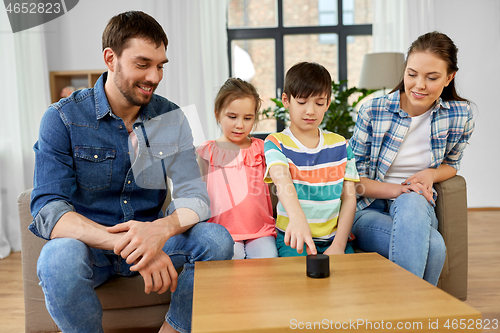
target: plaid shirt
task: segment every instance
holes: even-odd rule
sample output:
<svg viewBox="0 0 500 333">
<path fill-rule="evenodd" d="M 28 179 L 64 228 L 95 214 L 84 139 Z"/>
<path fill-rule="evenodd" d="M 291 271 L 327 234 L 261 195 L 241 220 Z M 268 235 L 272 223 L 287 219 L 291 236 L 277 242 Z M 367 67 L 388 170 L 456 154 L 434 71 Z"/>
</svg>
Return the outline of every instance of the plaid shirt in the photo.
<svg viewBox="0 0 500 333">
<path fill-rule="evenodd" d="M 354 153 L 359 176 L 383 182 L 387 171 L 393 162 L 408 130 L 411 122 L 411 117 L 400 108 L 400 92 L 396 92 L 371 100 L 363 105 L 359 112 L 354 132 L 349 143 Z M 431 110 L 431 134 L 430 138 L 431 152 L 431 163 L 430 168 L 436 168 L 443 163 L 452 167 L 458 171 L 464 150 L 474 129 L 473 115 L 469 103 L 460 101 L 444 101 L 440 98 Z M 358 210 L 364 209 L 376 199 L 371 198 L 359 197 L 357 206 Z"/>
</svg>

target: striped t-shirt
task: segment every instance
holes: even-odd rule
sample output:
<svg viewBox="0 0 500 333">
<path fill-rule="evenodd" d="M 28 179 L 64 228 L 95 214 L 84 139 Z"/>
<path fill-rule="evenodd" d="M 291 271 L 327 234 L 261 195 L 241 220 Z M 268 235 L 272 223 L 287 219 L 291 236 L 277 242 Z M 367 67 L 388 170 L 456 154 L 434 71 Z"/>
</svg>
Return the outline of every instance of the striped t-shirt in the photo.
<svg viewBox="0 0 500 333">
<path fill-rule="evenodd" d="M 288 166 L 302 209 L 308 221 L 311 231 L 314 240 L 332 240 L 337 229 L 337 222 L 341 204 L 341 196 L 344 180 L 358 182 L 359 178 L 355 164 L 354 155 L 345 138 L 337 134 L 326 131 L 320 130 L 320 141 L 317 147 L 313 149 L 307 148 L 296 139 L 288 127 L 282 132 L 269 135 L 266 139 L 264 148 L 267 167 L 264 178 L 264 182 L 272 182 L 268 172 L 272 166 L 280 164 Z M 276 226 L 279 231 L 285 231 L 289 222 L 287 214 L 281 203 L 278 201 Z"/>
</svg>

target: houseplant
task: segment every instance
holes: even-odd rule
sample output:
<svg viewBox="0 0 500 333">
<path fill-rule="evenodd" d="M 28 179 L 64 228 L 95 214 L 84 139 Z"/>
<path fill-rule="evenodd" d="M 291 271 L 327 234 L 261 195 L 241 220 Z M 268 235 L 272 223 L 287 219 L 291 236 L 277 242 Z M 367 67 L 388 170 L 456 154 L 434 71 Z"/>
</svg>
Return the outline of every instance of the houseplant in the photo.
<svg viewBox="0 0 500 333">
<path fill-rule="evenodd" d="M 338 83 L 332 80 L 332 101 L 329 107 L 329 111 L 325 113 L 324 118 L 320 126 L 320 128 L 342 135 L 347 139 L 351 138 L 355 123 L 353 119 L 354 111 L 355 106 L 365 97 L 375 91 L 373 90 L 361 89 L 356 87 L 346 88 L 347 84 L 347 80 L 343 80 Z M 284 108 L 281 99 L 271 99 L 277 106 L 267 108 L 262 111 L 263 116 L 267 118 L 274 118 L 286 126 L 289 124 L 289 117 L 288 110 Z M 351 96 L 355 99 L 352 103 L 350 100 Z M 356 94 L 361 93 L 358 97 L 352 95 Z"/>
</svg>

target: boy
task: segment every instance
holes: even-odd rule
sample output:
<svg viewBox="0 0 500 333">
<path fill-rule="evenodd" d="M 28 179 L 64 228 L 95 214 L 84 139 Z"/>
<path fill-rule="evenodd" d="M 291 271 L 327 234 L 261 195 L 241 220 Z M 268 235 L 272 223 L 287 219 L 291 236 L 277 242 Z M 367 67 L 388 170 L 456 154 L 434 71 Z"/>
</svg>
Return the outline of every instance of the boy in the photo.
<svg viewBox="0 0 500 333">
<path fill-rule="evenodd" d="M 277 246 L 280 257 L 306 255 L 303 249 L 305 243 L 307 254 L 325 253 L 332 254 L 353 253 L 352 246 L 348 243 L 356 207 L 354 183 L 359 181 L 353 154 L 344 137 L 318 128 L 331 102 L 331 78 L 327 70 L 319 64 L 303 62 L 295 65 L 287 71 L 282 97 L 283 105 L 288 108 L 291 124 L 284 132 L 268 135 L 265 144 L 265 155 L 267 167 L 264 181 L 275 183 L 279 200 L 277 208 Z"/>
</svg>

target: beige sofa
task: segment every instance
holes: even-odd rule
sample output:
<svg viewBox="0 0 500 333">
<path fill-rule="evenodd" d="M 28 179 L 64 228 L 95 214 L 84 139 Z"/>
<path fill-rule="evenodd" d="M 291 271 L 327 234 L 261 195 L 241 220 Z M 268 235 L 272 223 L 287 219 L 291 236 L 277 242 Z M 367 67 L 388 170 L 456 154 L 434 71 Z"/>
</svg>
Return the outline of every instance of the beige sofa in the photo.
<svg viewBox="0 0 500 333">
<path fill-rule="evenodd" d="M 438 194 L 437 207 L 436 211 L 439 222 L 439 230 L 443 236 L 447 247 L 447 259 L 439 283 L 439 287 L 457 298 L 465 300 L 467 296 L 467 211 L 466 188 L 465 180 L 460 176 L 456 176 L 451 179 L 435 185 Z M 96 289 L 98 295 L 103 306 L 103 327 L 110 332 L 126 328 L 137 328 L 137 332 L 144 332 L 146 328 L 157 328 L 161 326 L 164 316 L 168 309 L 170 298 L 169 292 L 159 295 L 155 293 L 145 295 L 142 277 L 138 276 L 131 278 L 123 277 L 112 279 Z M 44 296 L 36 272 L 37 260 L 41 249 L 46 241 L 35 236 L 27 229 L 32 220 L 29 207 L 31 189 L 20 194 L 18 204 L 22 238 L 22 255 L 25 308 L 25 332 L 58 332 L 57 327 L 46 310 Z M 273 194 L 273 203 L 277 199 Z"/>
<path fill-rule="evenodd" d="M 457 175 L 450 179 L 434 185 L 438 195 L 436 203 L 436 213 L 439 223 L 438 229 L 444 239 L 447 249 L 447 254 L 444 266 L 438 283 L 438 287 L 464 302 L 467 298 L 468 264 L 468 231 L 467 208 L 467 196 L 466 183 L 464 178 Z"/>
</svg>

